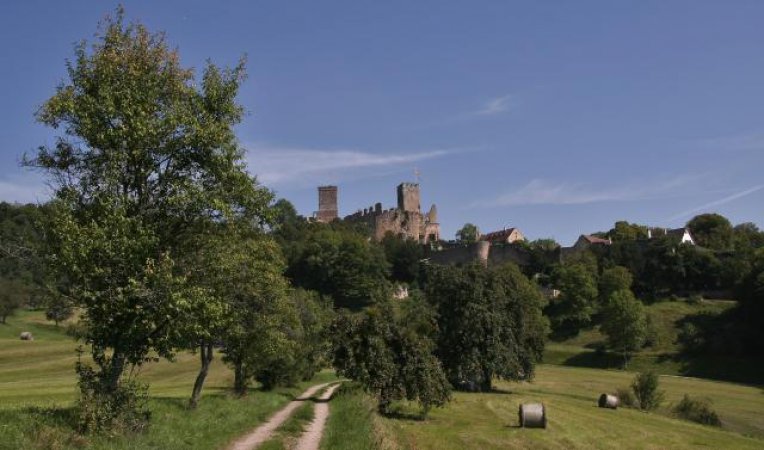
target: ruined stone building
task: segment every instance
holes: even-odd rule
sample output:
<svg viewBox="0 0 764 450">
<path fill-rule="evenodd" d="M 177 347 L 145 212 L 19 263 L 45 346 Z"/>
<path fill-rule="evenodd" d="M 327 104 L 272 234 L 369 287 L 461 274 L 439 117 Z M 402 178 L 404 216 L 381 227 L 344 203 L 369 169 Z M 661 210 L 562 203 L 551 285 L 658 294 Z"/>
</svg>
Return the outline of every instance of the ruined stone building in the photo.
<svg viewBox="0 0 764 450">
<path fill-rule="evenodd" d="M 318 189 L 318 210 L 314 214 L 315 219 L 320 222 L 328 223 L 338 218 L 338 190 L 337 186 L 320 186 Z"/>
<path fill-rule="evenodd" d="M 381 203 L 377 202 L 372 206 L 345 217 L 344 220 L 351 222 L 367 224 L 375 240 L 381 240 L 389 231 L 395 235 L 416 240 L 424 244 L 440 241 L 440 230 L 437 215 L 437 209 L 434 203 L 426 214 L 422 213 L 420 201 L 420 187 L 418 183 L 401 183 L 397 188 L 397 208 L 383 209 Z M 338 192 L 336 186 L 323 186 L 318 188 L 319 198 L 319 209 L 314 215 L 316 220 L 322 222 L 330 222 L 338 217 L 337 197 Z"/>
</svg>

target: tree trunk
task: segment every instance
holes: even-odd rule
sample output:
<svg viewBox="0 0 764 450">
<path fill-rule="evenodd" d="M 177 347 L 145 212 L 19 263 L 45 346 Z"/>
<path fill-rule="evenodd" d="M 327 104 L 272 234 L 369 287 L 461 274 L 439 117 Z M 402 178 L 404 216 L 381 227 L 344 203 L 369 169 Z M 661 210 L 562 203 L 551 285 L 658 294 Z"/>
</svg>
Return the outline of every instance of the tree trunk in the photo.
<svg viewBox="0 0 764 450">
<path fill-rule="evenodd" d="M 244 372 L 243 361 L 238 360 L 235 362 L 234 375 L 235 376 L 234 383 L 234 390 L 235 394 L 241 397 L 246 394 L 246 382 Z"/>
<path fill-rule="evenodd" d="M 490 392 L 492 389 L 492 371 L 485 369 L 483 375 L 483 380 L 481 380 L 481 391 L 484 392 Z"/>
<path fill-rule="evenodd" d="M 108 393 L 115 393 L 119 385 L 119 381 L 124 370 L 125 364 L 125 357 L 119 352 L 116 349 L 107 368 L 106 380 Z"/>
<path fill-rule="evenodd" d="M 200 351 L 201 367 L 194 384 L 191 398 L 189 404 L 189 408 L 194 409 L 198 406 L 198 404 L 205 379 L 208 374 L 209 368 L 213 359 L 213 343 L 202 343 L 200 346 Z"/>
</svg>

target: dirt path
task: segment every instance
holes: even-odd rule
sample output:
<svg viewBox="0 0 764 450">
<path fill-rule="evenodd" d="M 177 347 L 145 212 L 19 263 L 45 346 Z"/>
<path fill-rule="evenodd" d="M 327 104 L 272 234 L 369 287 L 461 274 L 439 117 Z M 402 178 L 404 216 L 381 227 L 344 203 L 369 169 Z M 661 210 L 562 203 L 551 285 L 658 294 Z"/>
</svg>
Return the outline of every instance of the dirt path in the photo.
<svg viewBox="0 0 764 450">
<path fill-rule="evenodd" d="M 329 408 L 328 401 L 331 397 L 333 393 L 340 385 L 336 384 L 327 389 L 319 398 L 320 402 L 315 403 L 314 418 L 307 430 L 303 433 L 294 449 L 297 450 L 318 450 L 323 433 L 325 424 L 329 414 Z"/>
<path fill-rule="evenodd" d="M 297 408 L 301 405 L 303 401 L 307 400 L 317 392 L 332 383 L 323 383 L 309 388 L 298 397 L 280 410 L 264 423 L 248 434 L 235 441 L 229 448 L 229 450 L 251 450 L 256 448 L 270 438 L 274 431 L 286 421 Z"/>
</svg>

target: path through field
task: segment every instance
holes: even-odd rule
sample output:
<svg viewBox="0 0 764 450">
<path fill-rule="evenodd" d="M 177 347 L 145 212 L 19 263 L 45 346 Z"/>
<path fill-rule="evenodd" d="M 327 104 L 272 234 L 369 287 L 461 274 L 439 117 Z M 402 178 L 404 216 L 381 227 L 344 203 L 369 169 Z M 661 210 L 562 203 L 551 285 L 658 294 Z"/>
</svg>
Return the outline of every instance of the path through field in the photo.
<svg viewBox="0 0 764 450">
<path fill-rule="evenodd" d="M 310 399 L 314 394 L 332 383 L 324 383 L 310 387 L 297 398 L 280 410 L 264 423 L 248 434 L 240 438 L 229 447 L 229 450 L 251 450 L 256 448 L 269 439 L 275 430 L 284 423 L 303 402 Z"/>
<path fill-rule="evenodd" d="M 319 398 L 319 402 L 315 404 L 314 414 L 314 418 L 308 428 L 303 434 L 297 444 L 294 450 L 318 450 L 323 433 L 326 421 L 329 415 L 329 407 L 328 403 L 333 393 L 340 385 L 336 384 L 327 389 Z"/>
</svg>

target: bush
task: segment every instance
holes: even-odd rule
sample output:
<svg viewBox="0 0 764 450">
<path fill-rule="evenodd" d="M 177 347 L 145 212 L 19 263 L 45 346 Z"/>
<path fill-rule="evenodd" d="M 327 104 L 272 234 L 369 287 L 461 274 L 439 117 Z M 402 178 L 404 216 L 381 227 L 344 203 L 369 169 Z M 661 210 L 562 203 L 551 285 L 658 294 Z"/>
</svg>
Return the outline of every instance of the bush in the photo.
<svg viewBox="0 0 764 450">
<path fill-rule="evenodd" d="M 696 294 L 691 294 L 687 299 L 687 303 L 691 305 L 697 305 L 701 303 L 703 299 L 702 295 Z"/>
<path fill-rule="evenodd" d="M 618 397 L 620 405 L 626 407 L 636 407 L 636 400 L 632 392 L 629 388 L 618 388 L 616 391 L 616 396 Z"/>
<path fill-rule="evenodd" d="M 701 424 L 720 427 L 721 422 L 717 414 L 711 407 L 709 399 L 692 399 L 689 395 L 685 394 L 682 400 L 673 408 L 673 412 L 678 416 L 686 420 L 692 421 Z"/>
<path fill-rule="evenodd" d="M 116 435 L 128 432 L 139 432 L 145 429 L 148 425 L 150 414 L 147 403 L 148 397 L 147 387 L 132 380 L 120 381 L 116 388 L 108 386 L 107 380 L 101 374 L 96 372 L 90 367 L 78 362 L 76 368 L 79 378 L 80 395 L 76 403 L 77 427 L 82 433 L 103 433 L 111 435 Z"/>
<path fill-rule="evenodd" d="M 646 411 L 650 411 L 656 409 L 664 399 L 664 392 L 658 390 L 659 380 L 658 376 L 655 372 L 649 371 L 640 373 L 636 376 L 631 385 L 639 409 Z"/>
</svg>

